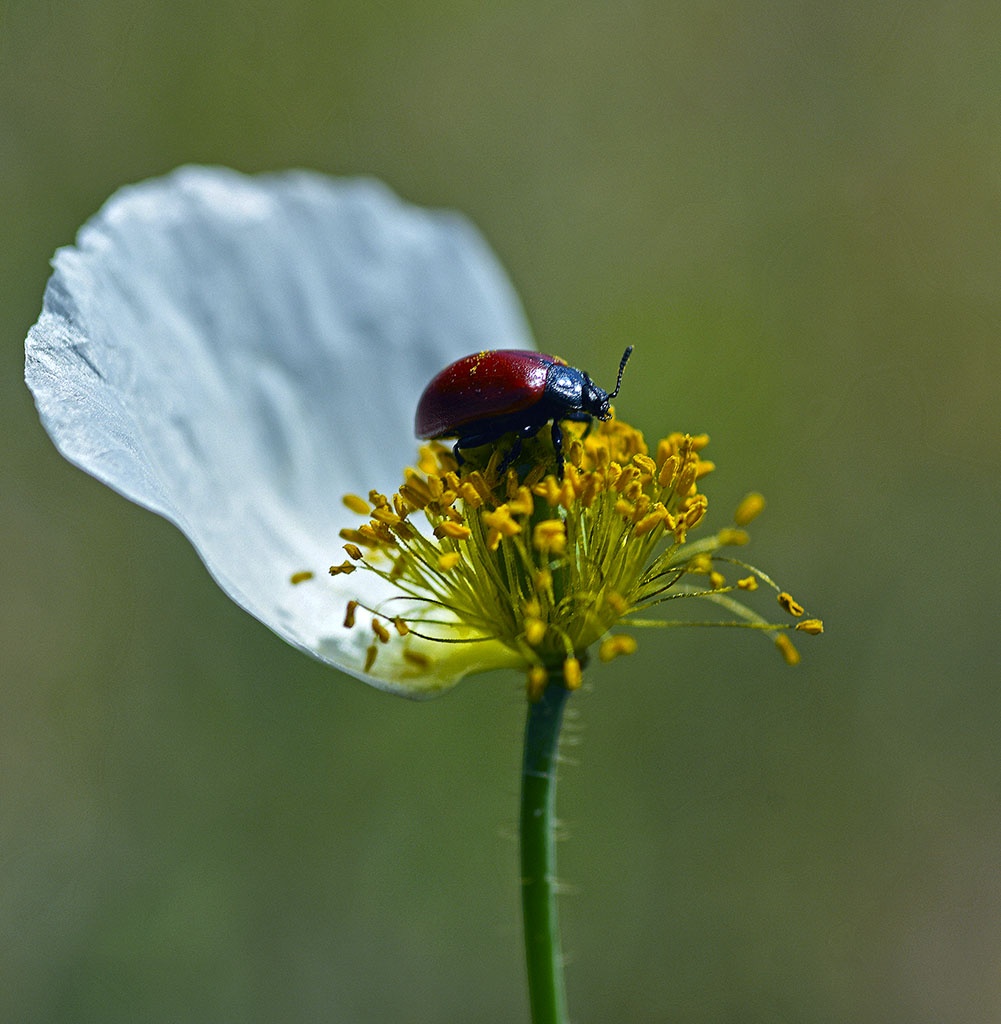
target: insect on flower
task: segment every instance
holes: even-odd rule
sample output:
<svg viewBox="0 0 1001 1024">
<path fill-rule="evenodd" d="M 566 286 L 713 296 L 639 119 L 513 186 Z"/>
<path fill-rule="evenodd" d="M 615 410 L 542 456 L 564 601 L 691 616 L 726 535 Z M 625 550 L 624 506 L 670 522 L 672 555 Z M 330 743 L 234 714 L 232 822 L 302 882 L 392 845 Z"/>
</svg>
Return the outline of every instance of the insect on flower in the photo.
<svg viewBox="0 0 1001 1024">
<path fill-rule="evenodd" d="M 610 403 L 619 393 L 624 369 L 634 347 L 627 346 L 620 362 L 615 389 L 610 394 L 594 384 L 587 373 L 571 366 L 560 358 L 533 351 L 511 350 L 484 351 L 464 357 L 446 367 L 428 384 L 418 404 L 415 419 L 415 436 L 428 441 L 456 437 L 452 452 L 459 466 L 463 465 L 462 448 L 474 448 L 494 442 L 510 432 L 517 436 L 498 469 L 502 473 L 520 454 L 523 441 L 536 434 L 549 420 L 559 479 L 563 478 L 564 462 L 561 420 L 591 423 L 593 417 L 605 422 L 611 418 Z"/>
</svg>

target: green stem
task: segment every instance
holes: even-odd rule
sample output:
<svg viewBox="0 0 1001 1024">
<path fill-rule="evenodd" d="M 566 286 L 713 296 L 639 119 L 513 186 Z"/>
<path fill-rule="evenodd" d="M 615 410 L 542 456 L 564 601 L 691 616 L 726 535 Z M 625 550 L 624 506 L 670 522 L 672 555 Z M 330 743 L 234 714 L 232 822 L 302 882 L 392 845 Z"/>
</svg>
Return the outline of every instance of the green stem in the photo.
<svg viewBox="0 0 1001 1024">
<path fill-rule="evenodd" d="M 562 956 L 556 902 L 554 823 L 557 746 L 564 705 L 570 691 L 564 687 L 561 667 L 550 670 L 548 684 L 541 700 L 530 704 L 526 723 L 520 823 L 523 920 L 532 1024 L 565 1024 L 567 1015 Z"/>
</svg>

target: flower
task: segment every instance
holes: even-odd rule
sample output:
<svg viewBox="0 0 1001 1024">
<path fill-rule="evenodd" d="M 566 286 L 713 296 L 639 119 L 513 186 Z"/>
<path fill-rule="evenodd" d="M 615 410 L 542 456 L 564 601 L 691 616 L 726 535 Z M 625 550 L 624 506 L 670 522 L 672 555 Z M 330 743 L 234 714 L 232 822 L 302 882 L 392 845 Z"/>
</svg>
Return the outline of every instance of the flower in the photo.
<svg viewBox="0 0 1001 1024">
<path fill-rule="evenodd" d="M 539 439 L 525 445 L 522 473 L 499 473 L 497 457 L 459 468 L 443 446 L 428 446 L 391 499 L 400 463 L 412 449 L 411 420 L 417 389 L 444 365 L 476 349 L 532 347 L 516 297 L 483 241 L 461 216 L 411 207 L 374 180 L 334 180 L 304 171 L 249 177 L 225 169 L 185 167 L 166 177 L 120 190 L 80 232 L 75 246 L 57 252 L 41 316 L 26 341 L 26 377 L 45 427 L 65 457 L 132 500 L 174 522 L 189 538 L 212 575 L 228 595 L 289 643 L 380 688 L 418 698 L 440 692 L 471 672 L 504 665 L 524 668 L 534 697 L 554 664 L 572 688 L 593 643 L 606 660 L 634 649 L 635 640 L 608 632 L 624 617 L 682 595 L 710 599 L 740 616 L 740 623 L 777 631 L 730 596 L 771 580 L 757 570 L 731 585 L 720 575 L 721 550 L 740 541 L 761 503 L 752 497 L 738 509 L 734 527 L 693 545 L 685 539 L 707 510 L 697 480 L 712 467 L 698 455 L 706 439 L 671 434 L 650 456 L 639 432 L 615 420 L 570 443 L 566 479 L 545 474 L 553 453 Z M 785 633 L 777 635 L 788 661 L 797 656 Z M 785 611 L 802 616 L 799 604 L 782 594 Z M 343 543 L 348 558 L 323 572 Z M 806 619 L 796 628 L 817 633 L 820 620 Z"/>
<path fill-rule="evenodd" d="M 640 432 L 614 417 L 592 432 L 581 430 L 569 446 L 565 476 L 558 480 L 555 455 L 539 435 L 531 442 L 518 466 L 502 471 L 502 452 L 488 447 L 460 463 L 440 442 L 425 446 L 392 499 L 372 489 L 366 499 L 346 494 L 345 505 L 369 521 L 340 532 L 348 558 L 328 571 L 336 577 L 364 569 L 397 591 L 381 606 L 353 598 L 346 607 L 345 624 L 355 629 L 357 608 L 364 607 L 372 616 L 366 669 L 376 666 L 384 647 L 395 643 L 415 665 L 430 669 L 437 652 L 428 652 L 428 641 L 448 653 L 461 623 L 463 647 L 475 641 L 503 645 L 526 671 L 528 696 L 537 701 L 557 668 L 569 690 L 580 686 L 582 666 L 596 642 L 603 662 L 636 650 L 634 637 L 610 632 L 620 622 L 644 625 L 680 625 L 686 622 L 638 621 L 636 616 L 651 607 L 683 598 L 708 600 L 736 615 L 737 619 L 704 624 L 753 627 L 769 632 L 789 664 L 798 662 L 798 652 L 784 632 L 786 624 L 770 623 L 730 595 L 757 589 L 760 580 L 775 590 L 779 604 L 791 617 L 800 618 L 805 610 L 764 573 L 722 552 L 749 541 L 745 528 L 765 506 L 760 494 L 747 495 L 734 514 L 734 525 L 696 542 L 687 536 L 701 524 L 709 505 L 698 484 L 715 466 L 700 456 L 709 438 L 675 433 L 659 441 L 653 458 Z M 795 627 L 808 633 L 822 633 L 822 622 L 809 618 Z M 721 569 L 731 566 L 749 574 L 729 584 Z"/>
</svg>

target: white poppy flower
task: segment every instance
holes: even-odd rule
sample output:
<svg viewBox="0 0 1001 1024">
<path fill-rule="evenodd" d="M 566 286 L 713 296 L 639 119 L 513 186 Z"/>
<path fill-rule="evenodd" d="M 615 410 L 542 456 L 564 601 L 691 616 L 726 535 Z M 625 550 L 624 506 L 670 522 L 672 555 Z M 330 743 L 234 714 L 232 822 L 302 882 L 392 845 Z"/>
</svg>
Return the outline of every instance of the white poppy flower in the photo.
<svg viewBox="0 0 1001 1024">
<path fill-rule="evenodd" d="M 525 444 L 517 472 L 493 445 L 461 464 L 441 444 L 426 446 L 398 489 L 400 467 L 414 454 L 413 415 L 420 390 L 442 367 L 471 352 L 531 346 L 517 300 L 485 245 L 461 217 L 411 208 L 374 181 L 336 181 L 300 172 L 251 178 L 220 169 L 184 168 L 161 180 L 121 190 L 80 233 L 76 246 L 57 252 L 42 315 L 27 340 L 26 377 L 46 428 L 66 457 L 127 497 L 178 524 L 226 593 L 280 636 L 310 654 L 383 689 L 425 697 L 453 685 L 466 673 L 513 665 L 527 672 L 529 698 L 538 700 L 553 677 L 575 689 L 592 645 L 604 660 L 635 650 L 633 638 L 608 635 L 617 624 L 652 625 L 635 614 L 683 596 L 707 600 L 737 616 L 730 624 L 764 630 L 791 663 L 799 658 L 784 629 L 744 607 L 733 592 L 768 584 L 793 619 L 804 610 L 764 574 L 721 550 L 741 543 L 763 500 L 754 495 L 737 510 L 733 527 L 693 543 L 686 535 L 702 523 L 708 504 L 697 483 L 714 465 L 699 455 L 709 438 L 672 433 L 651 454 L 642 436 L 607 408 L 596 432 L 573 431 L 557 456 L 547 430 Z M 509 385 L 507 357 L 474 356 L 459 365 L 493 395 Z M 752 574 L 732 584 L 720 570 L 728 563 Z M 809 634 L 822 631 L 820 620 L 806 618 L 794 627 Z"/>
<path fill-rule="evenodd" d="M 304 171 L 248 177 L 225 169 L 185 167 L 166 177 L 121 189 L 80 232 L 75 246 L 57 252 L 41 315 L 26 341 L 26 377 L 45 427 L 65 457 L 130 499 L 175 523 L 189 537 L 211 574 L 229 596 L 285 640 L 320 660 L 384 689 L 419 698 L 449 687 L 469 672 L 511 663 L 511 653 L 498 643 L 437 645 L 429 668 L 420 668 L 393 646 L 366 673 L 363 631 L 342 626 L 349 597 L 375 606 L 391 589 L 374 574 L 329 577 L 324 570 L 342 552 L 339 531 L 357 520 L 341 503 L 343 493 L 396 486 L 401 465 L 414 455 L 413 411 L 422 387 L 442 366 L 476 349 L 533 346 L 517 298 L 490 251 L 470 223 L 455 213 L 423 210 L 406 204 L 375 180 L 334 180 Z M 291 574 L 314 567 L 318 577 L 293 587 Z"/>
</svg>

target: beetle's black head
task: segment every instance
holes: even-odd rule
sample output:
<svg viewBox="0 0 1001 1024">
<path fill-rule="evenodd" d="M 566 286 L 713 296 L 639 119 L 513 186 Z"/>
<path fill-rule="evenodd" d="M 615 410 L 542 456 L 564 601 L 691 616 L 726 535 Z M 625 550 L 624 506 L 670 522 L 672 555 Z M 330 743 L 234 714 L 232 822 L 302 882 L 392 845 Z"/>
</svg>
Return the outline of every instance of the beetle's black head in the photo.
<svg viewBox="0 0 1001 1024">
<path fill-rule="evenodd" d="M 608 420 L 610 416 L 610 395 L 592 382 L 589 376 L 585 373 L 582 387 L 581 402 L 583 411 L 601 420 Z"/>
<path fill-rule="evenodd" d="M 593 383 L 587 373 L 583 374 L 583 384 L 581 402 L 583 410 L 601 420 L 606 421 L 611 417 L 610 401 L 616 397 L 619 391 L 625 366 L 633 350 L 633 346 L 629 345 L 625 350 L 620 363 L 616 386 L 612 392 L 608 393 Z"/>
</svg>

